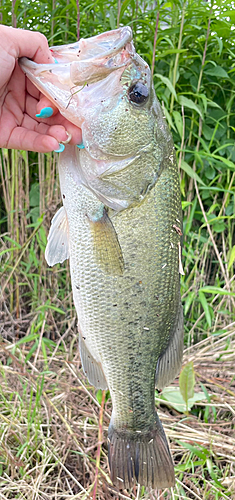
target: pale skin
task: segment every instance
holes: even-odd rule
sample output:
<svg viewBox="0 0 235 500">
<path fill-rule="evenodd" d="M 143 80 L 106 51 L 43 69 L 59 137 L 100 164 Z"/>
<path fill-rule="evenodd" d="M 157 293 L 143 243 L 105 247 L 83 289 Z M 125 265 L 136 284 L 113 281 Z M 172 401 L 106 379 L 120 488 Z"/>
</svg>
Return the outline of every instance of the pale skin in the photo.
<svg viewBox="0 0 235 500">
<path fill-rule="evenodd" d="M 23 57 L 27 57 L 37 63 L 54 63 L 46 38 L 41 33 L 18 29 L 11 28 L 6 26 L 0 25 L 0 147 L 12 149 L 28 150 L 38 152 L 49 152 L 59 148 L 59 143 L 66 141 L 69 133 L 72 137 L 69 144 L 80 144 L 82 140 L 81 130 L 64 118 L 53 104 L 39 92 L 23 73 L 18 64 L 18 58 Z M 53 110 L 53 117 L 44 119 L 38 118 L 34 115 L 40 113 L 41 109 L 50 106 Z"/>
</svg>

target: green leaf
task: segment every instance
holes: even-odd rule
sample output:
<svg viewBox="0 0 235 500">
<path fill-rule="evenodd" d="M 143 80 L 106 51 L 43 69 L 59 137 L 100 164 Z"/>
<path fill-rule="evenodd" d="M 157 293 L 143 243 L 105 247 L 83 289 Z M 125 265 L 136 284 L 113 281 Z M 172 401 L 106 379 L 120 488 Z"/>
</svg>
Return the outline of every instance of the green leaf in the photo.
<svg viewBox="0 0 235 500">
<path fill-rule="evenodd" d="M 50 309 L 61 314 L 65 315 L 67 313 L 60 308 L 47 303 L 42 305 L 41 305 L 36 308 L 35 310 L 38 311 L 43 311 L 43 312 L 47 310 L 48 309 Z"/>
<path fill-rule="evenodd" d="M 122 17 L 124 13 L 131 1 L 132 0 L 124 0 L 121 6 L 120 15 L 120 22 L 122 19 Z"/>
<path fill-rule="evenodd" d="M 101 405 L 102 397 L 102 390 L 99 389 L 96 394 L 96 397 L 99 404 Z"/>
<path fill-rule="evenodd" d="M 216 173 L 215 169 L 210 165 L 206 165 L 205 168 L 205 175 L 207 179 L 211 180 L 215 177 Z"/>
<path fill-rule="evenodd" d="M 160 59 L 162 60 L 165 56 L 173 54 L 179 54 L 187 52 L 187 49 L 168 49 L 160 53 L 158 54 L 160 55 L 156 55 L 156 59 Z"/>
<path fill-rule="evenodd" d="M 209 99 L 207 99 L 208 103 L 208 107 L 209 106 L 213 108 L 215 108 L 222 109 L 220 105 L 219 107 L 219 104 Z"/>
<path fill-rule="evenodd" d="M 25 363 L 27 363 L 27 362 L 31 357 L 37 348 L 38 346 L 38 340 L 36 340 L 36 341 L 31 348 L 28 353 L 25 359 Z"/>
<path fill-rule="evenodd" d="M 192 291 L 190 292 L 189 292 L 185 301 L 184 308 L 184 315 L 186 316 L 190 307 L 192 303 L 195 298 L 195 293 L 196 292 Z"/>
<path fill-rule="evenodd" d="M 234 24 L 235 22 L 235 10 L 228 10 L 227 8 L 223 11 L 225 12 L 220 12 L 220 17 L 226 17 L 226 18 L 230 17 L 230 19 Z"/>
<path fill-rule="evenodd" d="M 192 202 L 186 201 L 182 201 L 182 210 L 185 210 L 187 207 L 192 205 Z"/>
<path fill-rule="evenodd" d="M 176 131 L 175 127 L 172 120 L 171 116 L 166 107 L 165 106 L 163 111 L 168 123 L 171 128 Z"/>
<path fill-rule="evenodd" d="M 33 333 L 29 335 L 21 338 L 19 341 L 17 341 L 15 345 L 19 346 L 19 345 L 27 343 L 32 341 L 36 339 L 38 339 L 38 335 L 37 333 Z"/>
<path fill-rule="evenodd" d="M 175 387 L 166 387 L 162 392 L 160 396 L 160 398 L 170 404 L 174 409 L 180 413 L 184 413 L 186 412 L 193 407 L 195 403 L 199 402 L 206 399 L 205 395 L 203 392 L 195 393 L 193 397 L 188 399 L 188 404 L 187 406 L 185 402 L 179 388 Z"/>
<path fill-rule="evenodd" d="M 232 267 L 235 260 L 235 244 L 232 249 L 230 254 L 228 266 L 228 270 Z"/>
<path fill-rule="evenodd" d="M 179 441 L 180 444 L 185 448 L 189 450 L 195 455 L 199 458 L 206 460 L 206 458 L 210 453 L 210 451 L 205 448 L 204 447 L 202 452 L 200 449 L 199 449 L 188 443 L 183 442 Z"/>
<path fill-rule="evenodd" d="M 201 303 L 204 310 L 206 319 L 209 327 L 211 327 L 212 324 L 211 319 L 209 308 L 206 298 L 203 292 L 201 291 L 199 291 L 199 299 Z"/>
<path fill-rule="evenodd" d="M 46 346 L 44 342 L 44 340 L 42 337 L 41 342 L 41 348 L 45 364 L 47 365 L 47 359 Z"/>
<path fill-rule="evenodd" d="M 229 77 L 226 71 L 220 66 L 216 66 L 214 67 L 213 67 L 204 71 L 205 74 L 211 76 L 215 76 L 219 78 L 229 78 Z"/>
<path fill-rule="evenodd" d="M 186 405 L 188 409 L 188 402 L 190 398 L 193 398 L 194 394 L 195 377 L 193 365 L 193 362 L 190 362 L 185 365 L 180 374 L 179 381 L 179 383 L 180 391 L 186 404 Z"/>
<path fill-rule="evenodd" d="M 180 167 L 191 177 L 201 184 L 205 186 L 204 182 L 201 179 L 198 175 L 192 168 L 188 163 L 183 160 L 181 160 L 181 164 Z"/>
<path fill-rule="evenodd" d="M 208 471 L 211 477 L 215 483 L 215 484 L 221 488 L 223 488 L 222 483 L 219 481 L 218 480 L 217 475 L 215 473 L 214 468 L 213 470 L 214 465 L 211 459 L 209 458 L 207 458 L 206 462 Z"/>
<path fill-rule="evenodd" d="M 159 78 L 168 88 L 170 91 L 174 96 L 177 101 L 177 96 L 174 88 L 170 80 L 166 77 L 161 74 L 157 73 L 155 73 L 154 76 L 155 77 Z"/>
<path fill-rule="evenodd" d="M 6 235 L 5 237 L 4 235 L 4 238 L 5 240 L 10 242 L 14 244 L 14 247 L 15 245 L 18 249 L 22 249 L 22 246 L 17 242 L 11 238 Z M 14 248 L 9 248 L 8 250 L 10 251 L 16 249 Z"/>
<path fill-rule="evenodd" d="M 212 224 L 213 226 L 213 230 L 218 233 L 224 232 L 225 228 L 226 230 L 226 225 L 223 221 L 219 221 L 217 222 L 216 222 Z"/>
<path fill-rule="evenodd" d="M 180 136 L 180 138 L 182 138 L 183 132 L 183 122 L 181 114 L 177 111 L 173 111 L 173 114 L 172 112 L 175 122 L 176 126 Z"/>
<path fill-rule="evenodd" d="M 212 128 L 207 125 L 208 124 L 203 123 L 202 131 L 203 135 L 204 136 L 206 140 L 210 141 L 213 135 L 214 131 Z"/>
<path fill-rule="evenodd" d="M 109 15 L 109 19 L 111 30 L 114 30 L 116 27 L 116 20 L 114 16 L 113 9 L 110 9 Z"/>
<path fill-rule="evenodd" d="M 203 94 L 198 94 L 198 96 L 202 101 L 203 106 L 205 114 L 207 111 L 208 101 L 206 96 Z"/>
<path fill-rule="evenodd" d="M 201 290 L 201 292 L 214 294 L 225 295 L 231 296 L 235 296 L 235 293 L 227 291 L 227 290 L 222 289 L 218 287 L 210 286 L 206 286 L 201 288 L 200 287 L 199 293 Z"/>
<path fill-rule="evenodd" d="M 197 204 L 197 198 L 195 197 L 193 202 L 189 217 L 186 224 L 184 231 L 185 234 L 187 235 L 191 229 L 195 212 Z"/>
<path fill-rule="evenodd" d="M 40 190 L 39 183 L 35 183 L 33 184 L 32 184 L 30 189 L 29 196 L 30 207 L 38 207 L 40 203 Z"/>
<path fill-rule="evenodd" d="M 206 156 L 217 159 L 226 165 L 227 167 L 233 169 L 231 170 L 235 170 L 235 164 L 231 161 L 226 158 L 223 157 L 219 155 L 213 154 L 207 155 L 206 153 Z"/>
<path fill-rule="evenodd" d="M 178 100 L 179 104 L 185 107 L 195 110 L 200 116 L 203 120 L 203 114 L 201 110 L 197 104 L 196 104 L 190 99 L 182 95 L 178 95 Z"/>
<path fill-rule="evenodd" d="M 3 255 L 8 253 L 11 252 L 18 250 L 18 247 L 13 247 L 8 249 L 7 249 L 0 252 L 0 257 Z"/>
</svg>

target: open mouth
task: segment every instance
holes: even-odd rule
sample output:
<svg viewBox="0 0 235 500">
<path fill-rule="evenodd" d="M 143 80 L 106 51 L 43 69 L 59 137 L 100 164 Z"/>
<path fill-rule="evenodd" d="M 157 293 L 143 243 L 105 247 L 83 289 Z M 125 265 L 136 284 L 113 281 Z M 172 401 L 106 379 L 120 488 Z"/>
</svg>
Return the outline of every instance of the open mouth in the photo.
<svg viewBox="0 0 235 500">
<path fill-rule="evenodd" d="M 132 31 L 130 27 L 125 27 L 86 39 L 82 39 L 74 44 L 52 47 L 51 52 L 56 64 L 38 64 L 26 58 L 21 58 L 19 62 L 22 69 L 29 78 L 47 77 L 50 82 L 52 74 L 58 81 L 58 82 L 65 85 L 70 85 L 81 86 L 87 83 L 93 83 L 103 78 L 113 71 L 127 65 L 135 53 L 135 50 L 132 41 Z"/>
<path fill-rule="evenodd" d="M 94 83 L 101 82 L 107 77 L 116 71 L 118 81 L 123 70 L 129 65 L 136 56 L 135 49 L 132 40 L 132 31 L 130 27 L 125 27 L 111 31 L 86 39 L 82 39 L 75 43 L 61 46 L 52 47 L 51 52 L 56 63 L 50 64 L 38 64 L 26 58 L 21 58 L 19 61 L 20 66 L 25 74 L 44 95 L 50 100 L 55 103 L 62 115 L 76 125 L 81 126 L 83 120 L 81 106 L 82 95 L 90 89 Z M 108 87 L 110 93 L 113 88 L 109 83 Z"/>
</svg>

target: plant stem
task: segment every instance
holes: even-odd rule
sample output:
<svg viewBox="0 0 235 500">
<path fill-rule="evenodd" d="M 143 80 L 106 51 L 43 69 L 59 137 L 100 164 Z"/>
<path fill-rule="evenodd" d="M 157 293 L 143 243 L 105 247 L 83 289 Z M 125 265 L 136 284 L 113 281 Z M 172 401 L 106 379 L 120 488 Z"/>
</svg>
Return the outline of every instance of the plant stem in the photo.
<svg viewBox="0 0 235 500">
<path fill-rule="evenodd" d="M 159 22 L 159 18 L 160 12 L 158 11 L 156 20 L 156 24 L 154 38 L 153 53 L 152 62 L 152 66 L 151 71 L 153 77 L 153 75 L 155 63 L 156 44 L 157 38 L 158 26 Z"/>
<path fill-rule="evenodd" d="M 77 40 L 81 39 L 80 38 L 80 11 L 79 0 L 76 0 L 77 10 Z"/>
<path fill-rule="evenodd" d="M 121 4 L 121 0 L 118 0 L 118 5 L 117 20 L 117 28 L 119 28 L 120 22 L 120 18 Z"/>
<path fill-rule="evenodd" d="M 182 12 L 181 22 L 180 29 L 178 44 L 177 48 L 178 50 L 178 52 L 181 48 L 182 42 L 182 38 L 184 22 L 185 12 L 186 2 L 184 2 Z M 175 90 L 177 72 L 179 59 L 179 51 L 176 55 L 174 67 L 173 72 L 173 81 L 172 83 Z M 170 110 L 170 114 L 172 114 L 174 103 L 174 96 L 175 95 L 171 94 L 171 101 Z"/>
<path fill-rule="evenodd" d="M 100 459 L 102 442 L 103 428 L 103 417 L 105 398 L 106 392 L 104 389 L 102 392 L 102 398 L 100 411 L 99 416 L 99 421 L 98 440 L 98 444 L 96 462 L 96 466 L 95 477 L 93 495 L 93 500 L 97 499 L 96 498 L 96 494 L 98 478 L 98 475 L 100 463 Z"/>
</svg>

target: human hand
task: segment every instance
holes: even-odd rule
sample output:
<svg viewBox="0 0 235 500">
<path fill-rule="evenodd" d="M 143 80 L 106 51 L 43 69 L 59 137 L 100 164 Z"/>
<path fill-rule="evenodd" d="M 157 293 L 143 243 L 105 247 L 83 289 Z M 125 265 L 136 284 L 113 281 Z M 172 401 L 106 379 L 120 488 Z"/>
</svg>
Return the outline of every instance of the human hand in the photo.
<svg viewBox="0 0 235 500">
<path fill-rule="evenodd" d="M 59 143 L 66 141 L 69 133 L 72 136 L 70 144 L 81 144 L 81 130 L 64 118 L 50 101 L 44 97 L 41 97 L 40 93 L 37 89 L 26 77 L 18 64 L 18 58 L 23 57 L 27 57 L 38 63 L 50 63 L 54 62 L 50 52 L 46 38 L 41 33 L 11 28 L 6 26 L 0 25 L 0 65 L 1 69 L 0 74 L 0 147 L 12 149 L 20 149 L 41 152 L 48 152 L 59 149 Z M 35 116 L 42 108 L 49 106 L 54 110 L 52 118 L 42 119 Z"/>
</svg>

